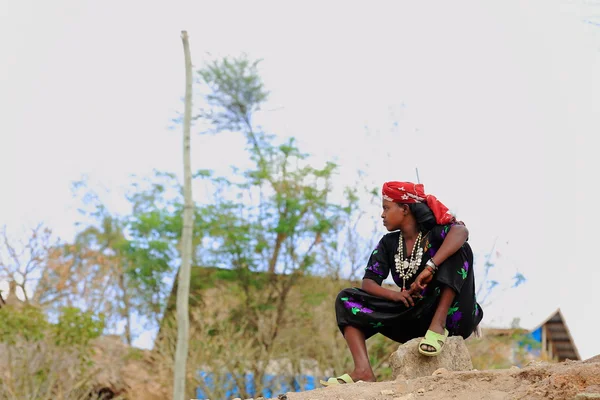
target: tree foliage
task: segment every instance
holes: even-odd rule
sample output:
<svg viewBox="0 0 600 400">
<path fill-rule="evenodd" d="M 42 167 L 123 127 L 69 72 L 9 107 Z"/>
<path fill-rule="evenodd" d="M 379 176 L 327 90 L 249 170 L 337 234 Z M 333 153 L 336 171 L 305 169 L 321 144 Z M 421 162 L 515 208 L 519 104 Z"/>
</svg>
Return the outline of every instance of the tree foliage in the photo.
<svg viewBox="0 0 600 400">
<path fill-rule="evenodd" d="M 82 212 L 87 222 L 77 234 L 72 243 L 63 243 L 53 249 L 53 257 L 49 262 L 48 281 L 53 283 L 49 286 L 60 290 L 62 294 L 59 300 L 51 303 L 50 308 L 55 310 L 64 306 L 75 306 L 88 310 L 101 310 L 106 317 L 107 326 L 114 332 L 123 322 L 125 329 L 124 336 L 127 342 L 131 344 L 135 336 L 132 319 L 137 318 L 156 323 L 159 319 L 168 293 L 164 280 L 169 276 L 172 270 L 171 261 L 174 257 L 174 250 L 170 243 L 161 237 L 148 235 L 149 224 L 157 224 L 155 216 L 135 208 L 130 215 L 120 216 L 110 211 L 104 204 L 99 195 L 90 188 L 86 181 L 74 183 L 75 195 L 81 199 L 85 206 Z M 163 231 L 163 223 L 159 222 Z"/>
</svg>

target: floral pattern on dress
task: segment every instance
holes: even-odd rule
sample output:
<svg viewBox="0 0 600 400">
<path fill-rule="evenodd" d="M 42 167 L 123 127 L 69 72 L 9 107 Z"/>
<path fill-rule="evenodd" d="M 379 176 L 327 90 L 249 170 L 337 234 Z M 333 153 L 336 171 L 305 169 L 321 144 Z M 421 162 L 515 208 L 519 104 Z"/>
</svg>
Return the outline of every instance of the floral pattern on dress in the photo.
<svg viewBox="0 0 600 400">
<path fill-rule="evenodd" d="M 349 297 L 343 297 L 345 298 L 341 298 L 345 308 L 350 309 L 353 314 L 356 315 L 360 312 L 369 314 L 373 312 L 374 311 L 370 309 L 365 307 L 360 303 Z"/>
<path fill-rule="evenodd" d="M 452 329 L 457 329 L 460 321 L 462 317 L 462 313 L 459 309 L 459 304 L 460 303 L 456 302 L 449 308 L 447 321 L 447 326 Z"/>
<path fill-rule="evenodd" d="M 446 225 L 442 230 L 440 234 L 441 238 L 444 240 L 450 229 L 450 226 L 448 225 Z"/>
<path fill-rule="evenodd" d="M 375 261 L 374 263 L 366 267 L 366 270 L 369 270 L 378 275 L 382 277 L 384 276 L 384 272 L 382 268 L 381 267 L 379 262 Z"/>
<path fill-rule="evenodd" d="M 466 279 L 468 274 L 469 266 L 469 265 L 468 261 L 465 261 L 461 269 L 462 270 L 457 271 L 457 273 L 461 275 L 462 279 Z"/>
</svg>

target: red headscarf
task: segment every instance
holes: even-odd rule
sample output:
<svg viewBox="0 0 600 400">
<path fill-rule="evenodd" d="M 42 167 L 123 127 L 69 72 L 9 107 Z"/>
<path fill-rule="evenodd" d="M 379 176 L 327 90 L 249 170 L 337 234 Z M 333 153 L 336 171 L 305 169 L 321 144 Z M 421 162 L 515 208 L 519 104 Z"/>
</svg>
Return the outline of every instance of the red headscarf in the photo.
<svg viewBox="0 0 600 400">
<path fill-rule="evenodd" d="M 423 184 L 416 184 L 409 182 L 403 182 L 391 181 L 383 184 L 382 191 L 382 195 L 385 200 L 387 200 L 405 204 L 426 202 L 426 203 L 432 211 L 438 224 L 444 225 L 450 223 L 455 222 L 455 218 L 449 211 L 447 207 L 443 204 L 433 195 L 425 195 Z"/>
</svg>

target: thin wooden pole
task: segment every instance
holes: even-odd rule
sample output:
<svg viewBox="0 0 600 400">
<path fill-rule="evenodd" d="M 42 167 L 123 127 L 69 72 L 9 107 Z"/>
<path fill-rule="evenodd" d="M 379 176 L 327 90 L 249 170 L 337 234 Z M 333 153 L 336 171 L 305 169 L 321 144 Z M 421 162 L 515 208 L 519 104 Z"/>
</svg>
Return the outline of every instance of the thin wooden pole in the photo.
<svg viewBox="0 0 600 400">
<path fill-rule="evenodd" d="M 182 237 L 181 265 L 178 276 L 178 285 L 176 306 L 177 322 L 177 343 L 175 356 L 173 400 L 185 400 L 186 369 L 189 339 L 189 297 L 191 270 L 192 242 L 194 213 L 194 208 L 192 196 L 191 149 L 191 135 L 192 83 L 192 64 L 187 31 L 181 31 L 181 38 L 183 43 L 185 63 L 185 103 L 183 125 L 183 149 L 184 171 L 184 203 Z"/>
</svg>

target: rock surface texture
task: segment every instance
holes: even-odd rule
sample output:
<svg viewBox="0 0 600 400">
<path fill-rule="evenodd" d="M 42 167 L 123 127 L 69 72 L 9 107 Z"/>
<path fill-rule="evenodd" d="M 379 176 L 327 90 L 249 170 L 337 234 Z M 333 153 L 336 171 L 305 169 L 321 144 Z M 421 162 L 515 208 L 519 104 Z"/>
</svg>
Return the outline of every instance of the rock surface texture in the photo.
<svg viewBox="0 0 600 400">
<path fill-rule="evenodd" d="M 421 377 L 430 376 L 437 370 L 445 371 L 471 371 L 473 367 L 470 354 L 466 345 L 462 337 L 449 337 L 446 342 L 442 351 L 438 356 L 433 357 L 429 357 L 422 355 L 418 352 L 418 348 L 421 338 L 413 339 L 399 346 L 398 350 L 391 354 L 389 361 L 393 371 L 393 375 L 399 379 L 412 379 Z"/>
</svg>

